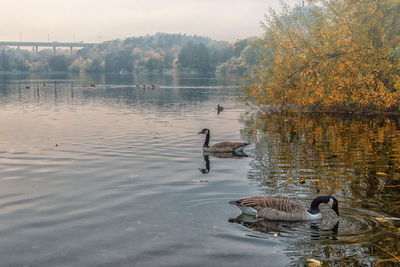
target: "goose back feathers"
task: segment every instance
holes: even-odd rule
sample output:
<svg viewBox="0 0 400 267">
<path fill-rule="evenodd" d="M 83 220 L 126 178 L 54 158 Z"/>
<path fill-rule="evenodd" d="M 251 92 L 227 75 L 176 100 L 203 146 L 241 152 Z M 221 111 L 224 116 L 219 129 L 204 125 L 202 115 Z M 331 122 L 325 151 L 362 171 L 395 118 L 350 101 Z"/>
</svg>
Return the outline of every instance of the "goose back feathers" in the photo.
<svg viewBox="0 0 400 267">
<path fill-rule="evenodd" d="M 211 146 L 209 146 L 210 136 L 210 130 L 205 128 L 203 130 L 198 133 L 199 134 L 205 134 L 206 136 L 205 141 L 203 145 L 203 151 L 205 152 L 218 153 L 238 153 L 242 151 L 245 146 L 249 145 L 249 143 L 239 142 L 223 142 L 217 143 Z"/>
<path fill-rule="evenodd" d="M 210 147 L 204 149 L 204 151 L 213 152 L 220 152 L 225 153 L 234 152 L 238 152 L 242 150 L 243 150 L 244 147 L 248 145 L 248 143 L 234 142 L 219 142 L 221 143 L 217 143 Z"/>
<path fill-rule="evenodd" d="M 289 198 L 281 196 L 268 196 L 266 197 L 254 197 L 228 202 L 231 204 L 236 206 L 241 209 L 243 213 L 272 220 L 297 221 L 320 219 L 322 216 L 319 210 L 319 204 L 323 203 L 328 204 L 339 216 L 337 200 L 331 196 L 318 196 L 312 203 L 310 209 L 307 209 L 298 202 Z"/>
</svg>

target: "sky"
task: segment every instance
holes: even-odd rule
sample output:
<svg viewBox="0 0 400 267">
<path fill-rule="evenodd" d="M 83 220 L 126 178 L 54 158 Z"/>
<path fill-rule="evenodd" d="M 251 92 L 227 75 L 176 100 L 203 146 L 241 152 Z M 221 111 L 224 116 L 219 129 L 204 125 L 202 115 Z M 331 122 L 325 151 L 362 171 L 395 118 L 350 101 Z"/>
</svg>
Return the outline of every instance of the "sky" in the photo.
<svg viewBox="0 0 400 267">
<path fill-rule="evenodd" d="M 0 16 L 1 20 L 0 27 L 0 41 L 58 41 L 71 42 L 75 41 L 92 42 L 99 42 L 118 38 L 135 37 L 159 32 L 206 36 L 216 40 L 234 41 L 239 39 L 262 34 L 260 25 L 269 7 L 279 11 L 280 5 L 280 0 L 68 0 L 64 1 L 54 0 L 21 0 L 15 1 L 1 0 Z M 300 0 L 286 0 L 285 2 L 292 5 Z"/>
</svg>

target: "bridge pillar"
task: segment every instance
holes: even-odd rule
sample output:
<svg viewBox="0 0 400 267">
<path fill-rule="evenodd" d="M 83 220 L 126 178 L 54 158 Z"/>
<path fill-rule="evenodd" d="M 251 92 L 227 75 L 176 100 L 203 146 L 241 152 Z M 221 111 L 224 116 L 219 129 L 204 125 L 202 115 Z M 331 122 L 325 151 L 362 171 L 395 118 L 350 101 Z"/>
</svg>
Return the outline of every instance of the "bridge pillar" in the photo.
<svg viewBox="0 0 400 267">
<path fill-rule="evenodd" d="M 70 55 L 72 55 L 73 49 L 72 45 L 70 48 Z"/>
<path fill-rule="evenodd" d="M 38 46 L 34 46 L 35 55 L 38 55 Z"/>
<path fill-rule="evenodd" d="M 53 46 L 53 54 L 56 55 L 56 46 Z"/>
</svg>

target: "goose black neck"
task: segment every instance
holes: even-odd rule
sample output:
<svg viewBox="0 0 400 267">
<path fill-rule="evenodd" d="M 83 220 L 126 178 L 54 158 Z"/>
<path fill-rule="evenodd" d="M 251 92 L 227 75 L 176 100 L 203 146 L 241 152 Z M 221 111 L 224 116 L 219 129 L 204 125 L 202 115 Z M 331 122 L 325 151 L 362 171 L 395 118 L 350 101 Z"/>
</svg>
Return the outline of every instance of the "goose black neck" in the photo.
<svg viewBox="0 0 400 267">
<path fill-rule="evenodd" d="M 320 204 L 323 203 L 328 203 L 330 199 L 330 197 L 325 195 L 323 196 L 319 196 L 314 199 L 311 204 L 309 211 L 311 214 L 315 214 L 320 212 L 319 207 Z"/>
<path fill-rule="evenodd" d="M 203 147 L 207 147 L 208 149 L 209 146 L 210 134 L 211 133 L 207 132 L 204 144 L 203 143 Z"/>
</svg>

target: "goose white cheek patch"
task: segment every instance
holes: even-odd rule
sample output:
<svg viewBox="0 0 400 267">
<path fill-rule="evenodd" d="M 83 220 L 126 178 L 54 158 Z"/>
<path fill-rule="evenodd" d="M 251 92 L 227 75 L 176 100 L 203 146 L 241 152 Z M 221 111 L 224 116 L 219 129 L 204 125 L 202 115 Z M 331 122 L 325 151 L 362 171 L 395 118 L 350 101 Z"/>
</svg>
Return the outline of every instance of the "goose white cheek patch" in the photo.
<svg viewBox="0 0 400 267">
<path fill-rule="evenodd" d="M 334 203 L 333 199 L 331 198 L 327 204 L 331 209 L 333 207 L 333 203 Z"/>
</svg>

